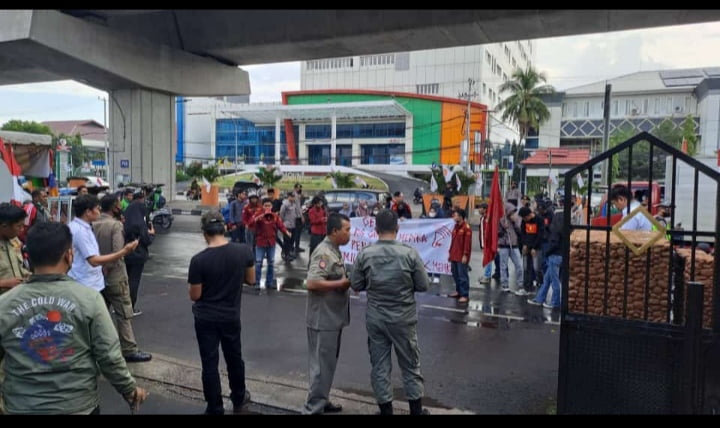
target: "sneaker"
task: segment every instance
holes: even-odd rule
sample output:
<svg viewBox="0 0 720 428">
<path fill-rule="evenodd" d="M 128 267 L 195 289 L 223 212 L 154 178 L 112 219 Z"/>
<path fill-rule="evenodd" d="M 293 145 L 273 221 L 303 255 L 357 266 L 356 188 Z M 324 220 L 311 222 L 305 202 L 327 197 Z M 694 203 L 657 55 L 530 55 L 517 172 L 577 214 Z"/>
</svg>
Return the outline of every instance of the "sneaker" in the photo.
<svg viewBox="0 0 720 428">
<path fill-rule="evenodd" d="M 133 316 L 135 317 L 141 315 L 142 315 L 143 312 L 140 310 L 136 308 L 134 308 L 133 311 Z"/>
<path fill-rule="evenodd" d="M 433 277 L 432 282 L 433 283 L 440 283 L 440 278 L 436 276 L 437 277 Z"/>
<path fill-rule="evenodd" d="M 526 296 L 528 294 L 526 290 L 524 288 L 520 288 L 514 292 L 515 295 L 520 296 Z"/>
<path fill-rule="evenodd" d="M 489 284 L 491 280 L 491 278 L 489 277 L 483 277 L 479 279 L 479 283 L 484 284 Z"/>
<path fill-rule="evenodd" d="M 513 291 L 508 287 L 510 286 L 503 286 L 501 287 L 502 291 L 510 293 L 511 292 Z"/>
<path fill-rule="evenodd" d="M 546 303 L 544 303 L 542 304 L 543 308 L 550 309 L 559 309 L 559 306 L 556 307 Z"/>
<path fill-rule="evenodd" d="M 527 299 L 527 303 L 531 305 L 540 306 L 543 304 L 539 302 L 538 302 L 533 299 Z"/>
</svg>

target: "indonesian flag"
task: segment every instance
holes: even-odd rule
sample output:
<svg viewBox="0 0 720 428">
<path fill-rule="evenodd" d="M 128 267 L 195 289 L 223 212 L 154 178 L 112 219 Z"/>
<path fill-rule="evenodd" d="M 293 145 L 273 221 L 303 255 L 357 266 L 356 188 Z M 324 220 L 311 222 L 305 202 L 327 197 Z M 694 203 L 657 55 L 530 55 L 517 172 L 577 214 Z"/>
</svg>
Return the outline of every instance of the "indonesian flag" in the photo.
<svg viewBox="0 0 720 428">
<path fill-rule="evenodd" d="M 22 172 L 20 167 L 15 158 L 12 145 L 5 145 L 4 141 L 0 137 L 0 155 L 7 166 L 9 171 L 13 178 L 13 196 L 10 202 L 20 207 L 22 207 L 24 200 L 29 199 L 29 194 L 20 185 L 18 181 L 18 177 Z"/>
<path fill-rule="evenodd" d="M 681 150 L 684 154 L 688 154 L 688 140 L 685 138 L 683 138 L 681 146 Z"/>
<path fill-rule="evenodd" d="M 487 214 L 487 225 L 486 223 L 483 239 L 483 266 L 485 266 L 493 261 L 497 253 L 498 247 L 498 240 L 499 222 L 504 214 L 504 208 L 499 183 L 499 167 L 496 166 L 491 185 L 490 199 Z"/>
<path fill-rule="evenodd" d="M 438 188 L 438 185 L 436 180 L 433 173 L 432 175 L 431 173 L 431 177 L 430 188 L 431 192 L 436 192 Z"/>
</svg>

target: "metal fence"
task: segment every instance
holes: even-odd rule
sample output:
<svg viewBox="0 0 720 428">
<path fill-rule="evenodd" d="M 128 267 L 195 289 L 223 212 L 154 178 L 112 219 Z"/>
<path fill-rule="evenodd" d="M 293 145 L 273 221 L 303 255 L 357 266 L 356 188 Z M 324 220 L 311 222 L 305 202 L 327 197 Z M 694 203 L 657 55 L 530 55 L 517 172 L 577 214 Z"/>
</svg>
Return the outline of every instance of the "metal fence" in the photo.
<svg viewBox="0 0 720 428">
<path fill-rule="evenodd" d="M 698 248 L 701 241 L 717 249 L 720 241 L 720 209 L 714 208 L 714 230 L 702 230 L 698 225 L 699 204 L 707 204 L 708 195 L 701 195 L 698 185 L 700 174 L 715 184 L 715 201 L 720 201 L 720 173 L 649 134 L 641 133 L 565 173 L 564 258 L 562 280 L 561 331 L 558 394 L 558 413 L 611 413 L 713 413 L 720 410 L 720 370 L 715 369 L 719 355 L 720 306 L 718 282 L 720 267 L 716 259 Z M 656 227 L 651 232 L 613 231 L 611 202 L 609 196 L 600 211 L 606 214 L 604 219 L 591 219 L 591 209 L 587 209 L 585 224 L 571 224 L 572 183 L 577 174 L 585 173 L 588 178 L 587 196 L 593 194 L 593 171 L 602 164 L 612 184 L 614 170 L 628 189 L 638 188 L 644 182 L 648 189 L 647 209 L 639 209 L 628 216 L 650 214 L 659 202 L 660 179 L 671 192 L 664 197 L 671 209 L 666 230 Z M 678 162 L 684 162 L 693 172 L 695 190 L 692 199 L 692 225 L 681 229 L 675 219 L 678 182 Z M 669 176 L 659 178 L 657 162 L 670 162 L 672 167 Z M 619 159 L 624 166 L 616 172 Z M 648 222 L 658 224 L 648 215 Z"/>
</svg>

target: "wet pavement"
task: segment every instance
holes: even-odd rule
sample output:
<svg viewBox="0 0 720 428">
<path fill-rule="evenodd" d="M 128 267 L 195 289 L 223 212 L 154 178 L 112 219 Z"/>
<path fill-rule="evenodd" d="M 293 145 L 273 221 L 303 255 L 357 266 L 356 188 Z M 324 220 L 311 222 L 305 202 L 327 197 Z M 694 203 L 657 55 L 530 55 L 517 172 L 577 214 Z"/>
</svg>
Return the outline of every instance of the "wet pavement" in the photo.
<svg viewBox="0 0 720 428">
<path fill-rule="evenodd" d="M 419 317 L 418 332 L 421 351 L 421 369 L 425 379 L 425 403 L 439 409 L 495 414 L 537 414 L 552 413 L 556 394 L 559 334 L 559 312 L 527 304 L 527 297 L 501 292 L 497 284 L 478 284 L 481 254 L 477 249 L 471 257 L 471 291 L 469 304 L 460 304 L 446 295 L 455 289 L 451 277 L 443 276 L 425 293 L 416 293 Z M 269 289 L 262 292 L 245 286 L 242 306 L 243 348 L 247 378 L 260 388 L 267 386 L 267 402 L 294 412 L 302 405 L 307 379 L 307 351 L 305 321 L 305 291 L 303 287 L 307 264 L 307 253 L 301 253 L 300 258 L 288 264 L 277 257 L 276 274 L 284 291 Z M 196 216 L 177 216 L 169 234 L 158 236 L 151 248 L 151 259 L 146 266 L 138 306 L 144 313 L 133 321 L 140 348 L 200 366 L 186 279 L 189 259 L 206 246 L 198 231 L 200 218 Z M 366 296 L 362 293 L 351 297 L 351 323 L 343 332 L 340 358 L 335 378 L 333 394 L 364 403 L 363 411 L 374 402 L 369 379 L 370 368 L 364 319 Z M 403 402 L 402 383 L 399 369 L 394 362 L 393 378 L 398 405 Z M 270 396 L 274 388 L 296 388 L 294 395 Z M 302 246 L 307 248 L 306 234 Z"/>
</svg>

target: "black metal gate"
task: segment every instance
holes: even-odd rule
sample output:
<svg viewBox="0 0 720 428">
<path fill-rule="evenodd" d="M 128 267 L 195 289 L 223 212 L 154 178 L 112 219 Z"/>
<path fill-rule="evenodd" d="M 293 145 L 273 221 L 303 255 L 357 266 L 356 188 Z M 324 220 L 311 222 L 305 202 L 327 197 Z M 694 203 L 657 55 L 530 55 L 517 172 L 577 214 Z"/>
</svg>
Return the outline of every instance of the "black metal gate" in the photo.
<svg viewBox="0 0 720 428">
<path fill-rule="evenodd" d="M 720 291 L 719 287 L 720 263 L 701 249 L 707 247 L 717 249 L 720 242 L 720 173 L 649 134 L 643 132 L 565 174 L 564 254 L 562 272 L 562 296 L 558 396 L 558 412 L 563 414 L 696 413 L 720 413 Z M 593 172 L 602 162 L 612 187 L 614 170 L 629 190 L 646 183 L 648 190 L 647 210 L 651 212 L 658 202 L 658 161 L 666 163 L 665 186 L 672 189 L 665 197 L 672 209 L 666 229 L 640 233 L 612 230 L 610 197 L 599 209 L 607 214 L 604 219 L 593 219 L 591 203 L 583 224 L 571 224 L 572 182 L 579 173 L 587 173 L 589 202 L 593 193 Z M 695 191 L 692 196 L 691 225 L 678 225 L 676 216 L 679 207 L 687 213 L 688 193 L 678 193 L 678 162 L 691 173 Z M 709 207 L 715 214 L 708 231 L 698 226 L 699 205 L 705 214 L 713 196 L 715 207 Z M 700 194 L 700 175 L 714 185 L 712 194 Z M 655 243 L 638 244 L 637 239 L 654 236 Z M 678 207 L 675 201 L 686 201 Z"/>
</svg>

